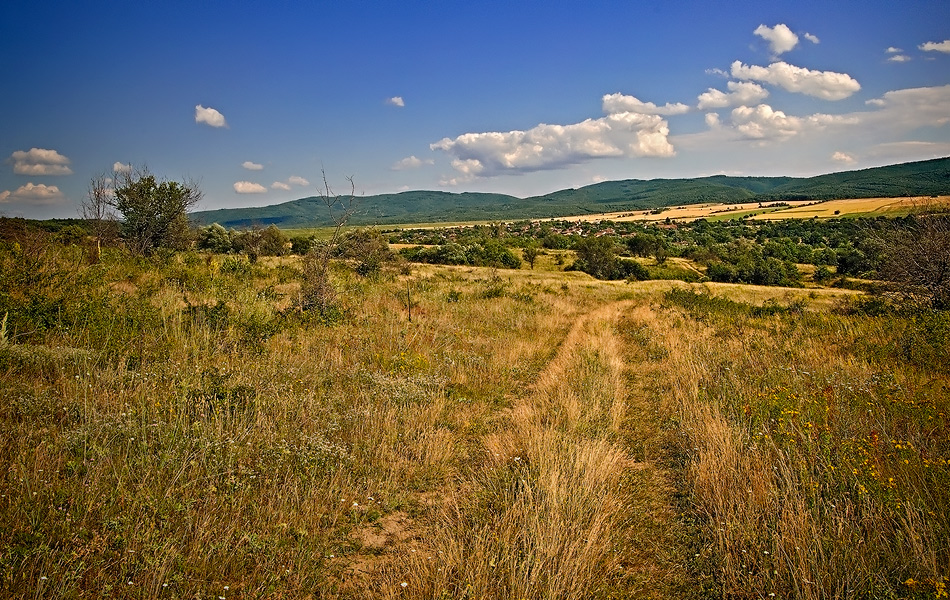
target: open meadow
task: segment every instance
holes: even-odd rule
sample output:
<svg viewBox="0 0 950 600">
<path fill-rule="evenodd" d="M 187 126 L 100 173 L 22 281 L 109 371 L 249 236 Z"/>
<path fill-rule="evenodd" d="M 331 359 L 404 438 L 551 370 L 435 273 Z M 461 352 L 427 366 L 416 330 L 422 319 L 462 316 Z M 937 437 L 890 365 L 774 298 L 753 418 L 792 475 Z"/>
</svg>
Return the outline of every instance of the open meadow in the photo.
<svg viewBox="0 0 950 600">
<path fill-rule="evenodd" d="M 413 264 L 363 278 L 341 263 L 331 273 L 338 295 L 331 311 L 300 311 L 304 268 L 299 257 L 248 258 L 190 251 L 139 258 L 109 247 L 96 262 L 85 247 L 24 239 L 0 247 L 3 321 L 0 337 L 0 595 L 13 598 L 768 598 L 930 598 L 944 595 L 950 562 L 950 353 L 950 320 L 946 312 L 879 312 L 854 291 L 666 281 L 598 281 L 581 272 Z"/>
</svg>

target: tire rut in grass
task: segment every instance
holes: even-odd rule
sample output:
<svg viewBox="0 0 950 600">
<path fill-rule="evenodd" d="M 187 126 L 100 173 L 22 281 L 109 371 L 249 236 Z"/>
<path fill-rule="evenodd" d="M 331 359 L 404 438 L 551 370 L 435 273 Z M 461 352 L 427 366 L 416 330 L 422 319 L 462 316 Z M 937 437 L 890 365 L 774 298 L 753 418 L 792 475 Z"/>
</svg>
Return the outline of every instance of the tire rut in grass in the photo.
<svg viewBox="0 0 950 600">
<path fill-rule="evenodd" d="M 494 431 L 482 436 L 483 458 L 457 486 L 467 491 L 441 506 L 426 538 L 429 559 L 410 560 L 404 568 L 415 575 L 416 597 L 482 597 L 553 598 L 680 597 L 685 589 L 685 553 L 673 506 L 670 473 L 659 466 L 658 458 L 642 449 L 661 445 L 647 382 L 640 383 L 637 375 L 648 358 L 623 331 L 627 326 L 624 315 L 637 305 L 633 300 L 604 305 L 578 319 L 534 385 L 501 416 Z"/>
</svg>

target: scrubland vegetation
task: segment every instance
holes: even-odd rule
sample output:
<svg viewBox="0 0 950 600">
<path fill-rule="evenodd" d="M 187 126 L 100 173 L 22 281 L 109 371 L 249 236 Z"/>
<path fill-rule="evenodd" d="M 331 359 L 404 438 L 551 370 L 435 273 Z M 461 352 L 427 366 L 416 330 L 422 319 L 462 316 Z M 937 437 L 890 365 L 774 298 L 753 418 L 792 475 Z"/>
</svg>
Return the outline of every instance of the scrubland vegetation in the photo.
<svg viewBox="0 0 950 600">
<path fill-rule="evenodd" d="M 676 239 L 685 229 L 641 231 L 611 246 L 611 259 L 633 261 L 667 280 L 599 280 L 569 266 L 582 256 L 552 230 L 538 236 L 504 233 L 481 245 L 484 266 L 399 263 L 376 231 L 352 233 L 318 281 L 312 258 L 265 252 L 159 251 L 145 258 L 108 245 L 97 254 L 83 235 L 11 229 L 0 243 L 0 595 L 19 598 L 931 598 L 944 596 L 950 575 L 950 315 L 945 311 L 852 290 L 816 286 L 810 275 L 781 288 L 708 281 L 708 266 Z M 717 230 L 705 229 L 711 254 L 730 244 L 766 258 L 796 251 L 787 261 L 804 274 L 801 257 L 831 250 L 836 262 L 815 263 L 839 270 L 850 250 L 875 257 L 829 225 L 810 242 L 803 232 L 756 241 L 756 228 L 717 241 Z M 519 270 L 495 265 L 485 249 L 526 259 Z M 528 265 L 525 248 L 543 249 Z"/>
</svg>

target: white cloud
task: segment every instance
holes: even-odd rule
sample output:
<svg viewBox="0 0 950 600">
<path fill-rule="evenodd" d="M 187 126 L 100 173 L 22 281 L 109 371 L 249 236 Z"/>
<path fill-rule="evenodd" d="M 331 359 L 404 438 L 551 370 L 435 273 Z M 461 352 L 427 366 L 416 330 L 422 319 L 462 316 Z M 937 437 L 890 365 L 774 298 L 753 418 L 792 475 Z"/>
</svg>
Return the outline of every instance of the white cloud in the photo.
<svg viewBox="0 0 950 600">
<path fill-rule="evenodd" d="M 199 104 L 195 108 L 195 123 L 204 123 L 214 128 L 226 127 L 227 125 L 224 115 L 215 109 L 208 107 L 206 108 Z"/>
<path fill-rule="evenodd" d="M 264 168 L 262 164 L 251 162 L 253 161 L 246 161 L 242 163 L 242 167 L 247 170 L 258 171 Z"/>
<path fill-rule="evenodd" d="M 730 91 L 727 93 L 711 88 L 706 92 L 698 96 L 698 103 L 697 107 L 701 110 L 712 108 L 721 108 L 742 105 L 751 105 L 759 102 L 768 96 L 769 92 L 757 83 L 728 81 L 727 86 Z"/>
<path fill-rule="evenodd" d="M 879 109 L 861 114 L 862 123 L 872 124 L 877 128 L 896 128 L 908 130 L 920 127 L 940 127 L 950 125 L 950 85 L 936 87 L 912 88 L 887 92 L 880 98 L 868 100 L 866 104 Z"/>
<path fill-rule="evenodd" d="M 791 50 L 797 45 L 799 40 L 798 36 L 794 33 L 784 24 L 779 24 L 772 28 L 767 27 L 763 24 L 756 28 L 753 33 L 769 42 L 771 52 L 777 56 Z"/>
<path fill-rule="evenodd" d="M 895 47 L 889 47 L 884 51 L 889 54 L 893 54 L 902 53 L 903 51 L 902 49 Z"/>
<path fill-rule="evenodd" d="M 876 144 L 867 149 L 866 153 L 869 157 L 890 162 L 902 162 L 950 156 L 950 143 L 946 142 L 905 141 L 907 142 L 888 142 Z"/>
<path fill-rule="evenodd" d="M 257 183 L 246 181 L 238 181 L 233 184 L 234 191 L 239 194 L 257 194 L 266 193 L 267 189 L 263 186 Z"/>
<path fill-rule="evenodd" d="M 302 177 L 294 175 L 283 181 L 276 181 L 272 183 L 270 187 L 273 189 L 277 189 L 287 191 L 291 190 L 293 186 L 305 187 L 310 185 L 310 182 L 306 179 Z"/>
<path fill-rule="evenodd" d="M 887 59 L 888 62 L 896 62 L 898 63 L 907 62 L 911 60 L 909 56 L 901 54 L 897 54 L 892 56 Z"/>
<path fill-rule="evenodd" d="M 681 103 L 672 104 L 668 103 L 663 106 L 658 106 L 651 102 L 643 102 L 637 98 L 619 93 L 603 95 L 602 100 L 602 107 L 605 114 L 613 114 L 626 112 L 630 112 L 653 115 L 676 115 L 685 113 L 689 111 L 690 107 Z"/>
<path fill-rule="evenodd" d="M 387 104 L 398 107 L 404 107 L 405 105 L 404 99 L 400 96 L 395 96 L 387 99 L 386 102 Z"/>
<path fill-rule="evenodd" d="M 944 53 L 950 53 L 950 40 L 945 40 L 942 42 L 927 42 L 919 46 L 919 49 L 923 51 L 934 51 Z"/>
<path fill-rule="evenodd" d="M 793 116 L 788 116 L 782 111 L 775 111 L 767 104 L 761 104 L 755 107 L 739 106 L 732 111 L 731 119 L 734 126 L 744 137 L 754 139 L 785 139 L 793 136 L 801 130 L 801 119 Z"/>
<path fill-rule="evenodd" d="M 753 65 L 747 66 L 736 60 L 731 66 L 731 75 L 737 79 L 759 81 L 779 86 L 788 91 L 800 93 L 827 100 L 840 100 L 848 97 L 860 90 L 861 85 L 847 74 L 828 71 L 815 71 L 793 65 L 780 61 L 765 67 Z"/>
<path fill-rule="evenodd" d="M 831 157 L 833 161 L 841 163 L 850 165 L 855 163 L 856 159 L 851 155 L 840 151 L 835 151 Z"/>
<path fill-rule="evenodd" d="M 858 122 L 858 118 L 853 116 L 831 115 L 818 113 L 805 117 L 791 116 L 780 110 L 775 110 L 766 103 L 753 107 L 741 106 L 734 109 L 731 114 L 732 124 L 736 131 L 746 138 L 756 140 L 784 140 L 803 133 L 818 131 L 834 125 L 852 125 Z"/>
<path fill-rule="evenodd" d="M 522 173 L 553 169 L 598 158 L 639 157 L 669 157 L 676 154 L 668 140 L 669 132 L 667 122 L 658 116 L 631 112 L 623 112 L 568 125 L 541 124 L 527 131 L 467 133 L 453 139 L 445 138 L 430 145 L 431 150 L 441 150 L 456 157 L 451 166 L 462 176 L 448 181 L 454 183 L 471 180 L 476 177 L 488 177 L 504 173 Z"/>
<path fill-rule="evenodd" d="M 74 173 L 69 166 L 71 160 L 54 150 L 35 148 L 25 151 L 14 151 L 9 159 L 13 162 L 14 173 L 22 175 L 50 176 L 70 175 Z"/>
<path fill-rule="evenodd" d="M 31 182 L 22 186 L 13 192 L 7 191 L 0 192 L 0 202 L 25 201 L 38 205 L 49 204 L 55 204 L 64 198 L 62 193 L 57 186 L 48 186 L 44 184 L 34 184 Z"/>
<path fill-rule="evenodd" d="M 818 44 L 820 43 L 820 39 L 816 36 L 807 32 L 803 34 L 803 37 L 810 42 L 814 44 Z"/>
<path fill-rule="evenodd" d="M 433 165 L 435 160 L 429 159 L 426 160 L 420 159 L 413 155 L 410 156 L 398 161 L 392 165 L 391 170 L 395 171 L 419 168 L 425 165 Z"/>
<path fill-rule="evenodd" d="M 708 127 L 712 129 L 721 127 L 721 123 L 720 114 L 712 112 L 705 115 L 705 122 Z"/>
<path fill-rule="evenodd" d="M 117 160 L 113 165 L 112 169 L 114 173 L 130 173 L 132 169 L 131 164 L 123 163 Z"/>
</svg>

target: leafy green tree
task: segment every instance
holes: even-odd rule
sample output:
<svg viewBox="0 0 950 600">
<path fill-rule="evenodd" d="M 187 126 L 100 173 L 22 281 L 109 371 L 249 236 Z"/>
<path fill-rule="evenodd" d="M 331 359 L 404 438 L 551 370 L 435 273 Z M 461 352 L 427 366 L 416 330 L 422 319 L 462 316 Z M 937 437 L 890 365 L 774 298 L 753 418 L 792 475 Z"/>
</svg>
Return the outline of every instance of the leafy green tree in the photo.
<svg viewBox="0 0 950 600">
<path fill-rule="evenodd" d="M 541 249 L 534 245 L 530 245 L 525 248 L 522 253 L 523 258 L 529 265 L 532 270 L 533 270 L 537 257 L 541 254 Z"/>
<path fill-rule="evenodd" d="M 612 237 L 607 236 L 583 238 L 573 246 L 577 256 L 577 268 L 599 279 L 611 279 L 615 278 L 616 263 L 617 259 L 615 242 Z"/>
<path fill-rule="evenodd" d="M 183 249 L 190 241 L 190 232 L 187 212 L 202 199 L 202 193 L 195 182 L 160 181 L 145 169 L 131 169 L 122 173 L 116 173 L 116 187 L 109 203 L 121 216 L 121 236 L 129 249 L 138 254 L 148 255 L 160 248 Z"/>
<path fill-rule="evenodd" d="M 358 274 L 365 277 L 376 277 L 387 262 L 392 262 L 396 256 L 392 251 L 386 238 L 377 229 L 361 228 L 345 234 L 340 242 L 339 253 L 341 257 L 355 263 L 355 269 Z"/>
<path fill-rule="evenodd" d="M 199 249 L 207 250 L 214 253 L 223 254 L 231 252 L 232 248 L 232 234 L 217 222 L 206 227 L 198 228 L 197 245 Z"/>
</svg>

